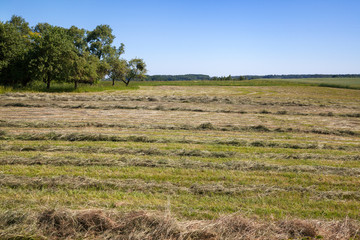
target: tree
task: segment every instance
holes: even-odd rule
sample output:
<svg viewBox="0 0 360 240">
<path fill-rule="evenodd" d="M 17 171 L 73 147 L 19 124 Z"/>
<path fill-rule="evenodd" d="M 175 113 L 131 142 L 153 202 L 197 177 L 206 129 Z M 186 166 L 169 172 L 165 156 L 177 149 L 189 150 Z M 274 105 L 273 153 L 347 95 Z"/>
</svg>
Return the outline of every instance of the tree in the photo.
<svg viewBox="0 0 360 240">
<path fill-rule="evenodd" d="M 112 85 L 114 86 L 115 85 L 115 81 L 118 80 L 124 81 L 125 78 L 127 73 L 127 61 L 123 59 L 120 59 L 120 57 L 124 52 L 124 45 L 122 42 L 120 46 L 118 49 L 116 47 L 112 47 L 112 49 L 106 59 L 105 59 L 109 66 L 108 73 L 109 77 L 112 81 Z"/>
<path fill-rule="evenodd" d="M 13 15 L 10 21 L 8 22 L 11 24 L 16 28 L 17 32 L 19 32 L 23 37 L 27 37 L 28 35 L 31 30 L 29 26 L 29 23 L 25 21 L 25 19 L 19 16 Z"/>
<path fill-rule="evenodd" d="M 32 48 L 30 37 L 31 32 L 27 22 L 23 18 L 13 15 L 11 20 L 5 23 L 0 22 L 0 83 L 4 85 L 9 85 L 13 86 L 20 85 L 27 85 L 31 81 L 28 68 L 28 64 L 30 60 L 30 55 Z"/>
<path fill-rule="evenodd" d="M 99 60 L 95 57 L 86 53 L 82 56 L 76 55 L 78 54 L 73 53 L 71 62 L 71 66 L 69 69 L 69 80 L 74 83 L 74 88 L 77 89 L 78 85 L 78 83 L 88 83 L 93 84 L 97 78 L 97 71 L 98 62 Z"/>
<path fill-rule="evenodd" d="M 86 30 L 84 29 L 80 29 L 75 26 L 71 26 L 67 31 L 68 31 L 68 35 L 72 38 L 73 43 L 77 51 L 78 56 L 79 55 L 84 55 L 87 51 L 88 53 L 88 47 L 87 43 Z"/>
<path fill-rule="evenodd" d="M 109 76 L 112 81 L 112 84 L 114 87 L 116 79 L 124 82 L 125 79 L 128 71 L 127 61 L 123 59 L 114 58 L 109 63 L 111 67 L 110 68 Z"/>
<path fill-rule="evenodd" d="M 127 68 L 128 66 L 127 73 L 125 79 L 122 79 L 122 80 L 127 87 L 131 80 L 136 79 L 142 79 L 146 78 L 146 75 L 145 75 L 147 71 L 145 61 L 144 63 L 143 59 L 135 58 L 131 60 L 128 63 Z"/>
<path fill-rule="evenodd" d="M 34 50 L 34 57 L 30 63 L 32 73 L 36 79 L 40 80 L 46 83 L 47 89 L 50 89 L 50 85 L 52 81 L 64 82 L 67 79 L 69 79 L 69 70 L 72 66 L 70 61 L 74 48 L 71 37 L 67 33 L 66 29 L 60 27 L 56 27 L 49 25 L 45 25 L 41 24 L 43 25 L 39 25 L 34 29 L 40 29 L 40 36 L 34 38 L 35 49 Z"/>
<path fill-rule="evenodd" d="M 73 43 L 75 48 L 73 48 L 74 51 L 71 57 L 71 66 L 69 69 L 70 73 L 69 74 L 69 80 L 74 83 L 74 88 L 77 89 L 78 83 L 85 83 L 92 84 L 98 80 L 98 76 L 97 72 L 99 68 L 100 64 L 100 60 L 95 56 L 90 54 L 88 47 L 87 42 L 86 30 L 77 28 L 76 26 L 72 26 L 67 30 L 70 37 Z"/>
<path fill-rule="evenodd" d="M 115 59 L 119 59 L 120 55 L 124 53 L 124 45 L 122 42 L 119 48 L 111 46 L 115 37 L 112 33 L 112 30 L 109 25 L 98 25 L 93 31 L 89 31 L 86 40 L 89 45 L 88 50 L 92 55 L 97 56 L 100 61 L 97 72 L 99 78 L 103 78 L 107 75 L 115 75 L 110 73 L 114 67 L 110 64 L 116 64 L 117 60 Z"/>
<path fill-rule="evenodd" d="M 98 25 L 93 31 L 89 31 L 87 37 L 87 41 L 89 45 L 89 51 L 100 59 L 103 59 L 107 57 L 114 50 L 111 46 L 112 43 L 115 37 L 116 36 L 112 35 L 112 30 L 109 25 Z"/>
</svg>

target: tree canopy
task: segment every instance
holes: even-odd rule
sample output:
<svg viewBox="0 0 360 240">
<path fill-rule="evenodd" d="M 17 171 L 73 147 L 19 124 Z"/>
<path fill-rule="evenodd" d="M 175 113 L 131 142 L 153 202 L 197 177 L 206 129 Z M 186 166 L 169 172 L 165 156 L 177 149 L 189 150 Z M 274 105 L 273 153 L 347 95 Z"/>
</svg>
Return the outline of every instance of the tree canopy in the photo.
<svg viewBox="0 0 360 240">
<path fill-rule="evenodd" d="M 109 77 L 113 82 L 120 81 L 128 85 L 131 80 L 144 78 L 147 70 L 145 62 L 141 59 L 135 58 L 128 61 L 122 58 L 125 48 L 123 42 L 117 47 L 113 45 L 115 37 L 112 33 L 112 28 L 108 25 L 98 25 L 95 29 L 90 31 L 73 26 L 67 29 L 62 27 L 50 25 L 49 23 L 39 23 L 33 27 L 29 27 L 29 24 L 22 17 L 14 15 L 10 21 L 0 22 L 0 84 L 11 86 L 25 86 L 37 82 L 44 82 L 49 89 L 52 82 L 73 82 L 76 89 L 79 82 L 93 84 L 107 77 Z"/>
</svg>

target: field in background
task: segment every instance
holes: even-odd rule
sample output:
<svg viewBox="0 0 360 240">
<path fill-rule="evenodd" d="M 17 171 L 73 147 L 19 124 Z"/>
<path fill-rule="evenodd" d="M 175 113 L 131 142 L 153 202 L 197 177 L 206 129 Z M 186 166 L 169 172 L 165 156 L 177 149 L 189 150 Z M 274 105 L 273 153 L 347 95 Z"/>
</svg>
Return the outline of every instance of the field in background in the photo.
<svg viewBox="0 0 360 240">
<path fill-rule="evenodd" d="M 212 81 L 203 80 L 193 81 L 178 81 L 156 82 L 148 82 L 150 81 L 134 83 L 140 86 L 162 86 L 166 85 L 173 86 L 311 86 L 328 87 L 339 88 L 360 89 L 360 78 L 302 78 L 300 79 L 257 79 L 237 81 Z"/>
<path fill-rule="evenodd" d="M 76 92 L 80 93 L 85 92 L 93 92 L 127 90 L 135 90 L 142 86 L 313 86 L 337 88 L 360 89 L 360 78 L 304 78 L 300 79 L 257 79 L 237 81 L 222 81 L 204 80 L 182 81 L 134 81 L 127 87 L 121 82 L 116 82 L 114 87 L 111 81 L 103 81 L 95 85 L 79 84 L 79 89 L 74 89 L 74 85 L 71 83 L 53 83 L 50 89 L 46 89 L 45 83 L 39 83 L 20 89 L 14 89 L 10 87 L 4 87 L 0 86 L 0 94 L 11 92 L 65 92 Z"/>
<path fill-rule="evenodd" d="M 230 239 L 245 233 L 254 239 L 268 239 L 276 233 L 279 239 L 321 235 L 328 239 L 342 239 L 357 235 L 360 204 L 360 90 L 310 86 L 316 83 L 306 79 L 305 84 L 280 80 L 252 80 L 237 82 L 151 82 L 135 83 L 130 90 L 81 93 L 52 93 L 6 92 L 0 96 L 0 227 L 0 236 L 54 234 L 60 238 L 68 235 L 59 229 L 75 219 L 86 231 L 93 228 L 84 226 L 77 210 L 100 209 L 94 216 L 110 234 L 113 229 L 127 236 L 128 232 L 115 228 L 112 222 L 103 216 L 119 221 L 118 213 L 129 214 L 126 219 L 143 219 L 132 226 L 136 233 L 143 225 L 149 229 L 133 239 L 149 236 L 151 226 L 160 229 L 160 225 L 172 230 L 157 236 L 170 236 L 174 239 Z M 359 82 L 348 80 L 345 85 L 357 87 Z M 216 227 L 218 223 L 219 218 L 226 227 Z M 164 215 L 161 221 L 157 218 L 150 217 Z M 43 226 L 43 232 L 39 233 L 38 226 Z M 339 238 L 331 238 L 332 234 L 338 234 Z M 272 227 L 260 224 L 273 223 Z M 180 229 L 172 232 L 175 225 Z"/>
<path fill-rule="evenodd" d="M 304 78 L 300 79 L 284 79 L 281 81 L 289 82 L 294 83 L 292 82 L 300 83 L 313 84 L 324 87 L 330 87 L 349 88 L 360 89 L 360 79 L 358 78 Z"/>
</svg>

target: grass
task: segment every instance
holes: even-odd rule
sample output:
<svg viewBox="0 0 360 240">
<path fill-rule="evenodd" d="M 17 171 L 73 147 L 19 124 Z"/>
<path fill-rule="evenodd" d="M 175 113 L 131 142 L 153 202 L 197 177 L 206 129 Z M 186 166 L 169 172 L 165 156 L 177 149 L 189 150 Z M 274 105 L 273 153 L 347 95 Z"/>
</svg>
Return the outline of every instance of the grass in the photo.
<svg viewBox="0 0 360 240">
<path fill-rule="evenodd" d="M 360 79 L 358 78 L 305 78 L 303 79 L 284 79 L 284 81 L 289 82 L 295 82 L 311 84 L 319 84 L 319 86 L 326 87 L 344 88 L 355 89 L 359 89 L 360 87 Z"/>
<path fill-rule="evenodd" d="M 331 239 L 358 239 L 360 199 L 360 118 L 360 92 L 353 89 L 325 88 L 309 83 L 289 83 L 281 80 L 270 83 L 265 80 L 252 80 L 252 86 L 244 86 L 250 82 L 204 82 L 173 82 L 165 83 L 135 82 L 132 91 L 112 91 L 83 93 L 65 92 L 58 93 L 36 92 L 7 92 L 0 97 L 0 238 L 9 239 L 16 237 L 68 239 L 103 239 L 110 236 L 122 239 L 214 239 L 286 239 L 316 238 Z"/>
<path fill-rule="evenodd" d="M 141 86 L 311 86 L 330 87 L 339 88 L 356 89 L 360 89 L 360 78 L 314 78 L 316 79 L 308 78 L 302 79 L 258 79 L 238 81 L 176 81 L 154 82 L 149 82 L 135 83 Z"/>
<path fill-rule="evenodd" d="M 6 87 L 0 86 L 0 93 L 13 92 L 38 92 L 59 93 L 72 92 L 76 93 L 91 92 L 112 91 L 131 90 L 135 90 L 139 88 L 137 85 L 132 85 L 126 86 L 118 82 L 114 87 L 111 82 L 100 82 L 102 83 L 92 85 L 86 84 L 78 84 L 78 88 L 74 90 L 74 85 L 69 83 L 53 83 L 49 89 L 46 88 L 45 84 L 37 83 L 30 86 L 18 88 Z"/>
<path fill-rule="evenodd" d="M 137 89 L 141 86 L 284 86 L 293 85 L 293 86 L 304 85 L 305 86 L 310 84 L 296 83 L 291 83 L 275 80 L 271 81 L 267 80 L 248 80 L 244 81 L 163 81 L 165 82 L 158 81 L 154 82 L 148 81 L 141 82 L 137 81 L 132 82 L 128 87 L 123 84 L 118 82 L 112 87 L 112 82 L 108 81 L 103 81 L 97 84 L 93 85 L 83 84 L 79 84 L 78 89 L 74 89 L 73 84 L 67 83 L 53 83 L 50 89 L 46 88 L 45 84 L 37 83 L 30 86 L 24 88 L 0 87 L 0 93 L 11 92 L 56 92 L 60 93 L 65 92 L 95 92 L 108 91 L 129 90 L 133 90 Z"/>
<path fill-rule="evenodd" d="M 69 238 L 80 239 L 99 239 L 110 236 L 122 239 L 175 239 L 179 240 L 188 239 L 266 239 L 270 240 L 277 239 L 334 239 L 338 238 L 345 239 L 357 239 L 357 235 L 358 225 L 352 221 L 340 221 L 328 223 L 327 222 L 315 221 L 308 222 L 296 219 L 289 219 L 281 221 L 262 221 L 258 219 L 245 218 L 237 215 L 233 215 L 215 220 L 188 222 L 184 223 L 172 218 L 167 214 L 158 214 L 139 212 L 134 211 L 126 214 L 116 214 L 109 212 L 105 212 L 98 210 L 87 210 L 77 211 L 46 209 L 41 212 L 37 217 L 38 221 L 37 226 L 44 230 L 45 233 L 52 238 L 60 239 Z M 6 225 L 12 225 L 14 232 L 21 233 L 25 232 L 27 237 L 22 237 L 28 239 L 38 239 L 31 236 L 39 232 L 35 230 L 35 224 L 31 224 L 31 220 L 35 216 L 25 213 L 17 212 L 4 213 L 0 218 Z M 18 226 L 25 223 L 30 223 L 28 229 L 17 229 Z M 10 236 L 17 240 L 19 236 Z M 84 236 L 84 232 L 88 233 Z"/>
<path fill-rule="evenodd" d="M 74 89 L 73 83 L 53 83 L 50 89 L 46 89 L 45 84 L 40 83 L 36 83 L 24 88 L 16 88 L 0 86 L 0 93 L 13 92 L 58 92 L 56 93 L 71 92 L 79 93 L 86 92 L 91 92 L 114 91 L 135 90 L 143 86 L 315 86 L 336 88 L 355 89 L 360 89 L 360 78 L 306 78 L 302 79 L 258 79 L 238 81 L 215 81 L 209 80 L 177 81 L 142 81 L 144 82 L 134 81 L 128 86 L 126 86 L 120 82 L 116 82 L 115 86 L 112 86 L 112 82 L 108 81 L 103 81 L 95 85 L 79 84 L 78 89 Z"/>
</svg>

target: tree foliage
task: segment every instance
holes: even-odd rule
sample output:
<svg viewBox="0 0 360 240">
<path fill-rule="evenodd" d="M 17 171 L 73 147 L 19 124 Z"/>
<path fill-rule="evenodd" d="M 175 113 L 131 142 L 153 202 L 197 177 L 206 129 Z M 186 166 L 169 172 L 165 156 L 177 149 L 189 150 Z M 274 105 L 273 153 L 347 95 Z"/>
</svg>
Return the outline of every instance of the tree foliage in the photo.
<svg viewBox="0 0 360 240">
<path fill-rule="evenodd" d="M 109 25 L 99 25 L 94 30 L 90 31 L 73 26 L 68 29 L 51 25 L 47 23 L 39 23 L 34 27 L 30 28 L 28 23 L 21 17 L 17 16 L 13 16 L 10 21 L 4 22 L 0 22 L 0 85 L 25 86 L 34 82 L 43 81 L 49 89 L 52 82 L 73 82 L 76 89 L 79 83 L 86 83 L 93 84 L 107 77 L 114 81 L 121 81 L 128 85 L 131 80 L 137 78 L 141 79 L 145 76 L 146 70 L 146 65 L 142 59 L 133 59 L 128 61 L 120 57 L 124 52 L 124 45 L 122 42 L 118 48 L 112 45 L 115 38 Z"/>
<path fill-rule="evenodd" d="M 113 47 L 110 45 L 112 44 L 115 37 L 116 36 L 112 35 L 112 30 L 109 25 L 99 25 L 92 31 L 88 31 L 87 41 L 89 44 L 89 51 L 100 59 L 102 59 L 110 57 L 113 52 Z"/>
<path fill-rule="evenodd" d="M 126 77 L 128 70 L 127 65 L 127 61 L 123 59 L 115 58 L 110 61 L 110 68 L 109 77 L 112 81 L 112 85 L 115 85 L 115 82 L 116 80 L 123 81 L 127 78 Z"/>
<path fill-rule="evenodd" d="M 146 76 L 146 81 L 178 81 L 195 80 L 209 80 L 210 78 L 210 76 L 209 75 L 199 74 L 186 74 L 184 75 L 158 75 Z"/>
<path fill-rule="evenodd" d="M 76 89 L 78 85 L 78 83 L 84 83 L 93 84 L 97 82 L 98 77 L 97 70 L 99 62 L 99 60 L 94 56 L 87 54 L 81 55 L 73 54 L 70 62 L 71 66 L 69 69 L 69 80 L 74 83 L 74 88 Z"/>
<path fill-rule="evenodd" d="M 28 63 L 30 56 L 31 52 L 30 29 L 24 19 L 20 17 L 13 16 L 10 21 L 4 23 L 0 22 L 0 83 L 3 85 L 26 85 L 30 80 L 28 68 Z"/>
<path fill-rule="evenodd" d="M 70 36 L 66 34 L 66 29 L 58 27 L 50 26 L 46 26 L 46 28 L 42 29 L 39 37 L 34 38 L 34 58 L 30 62 L 31 72 L 35 79 L 42 81 L 47 84 L 47 89 L 49 89 L 51 82 L 56 81 L 60 82 L 64 81 L 69 78 L 69 76 L 71 65 L 69 61 L 69 58 L 74 50 L 75 47 L 72 42 Z"/>
<path fill-rule="evenodd" d="M 146 78 L 146 75 L 145 75 L 147 71 L 145 61 L 144 63 L 143 59 L 138 58 L 134 58 L 128 62 L 128 69 L 125 80 L 122 81 L 125 83 L 127 87 L 131 80 L 136 79 L 142 80 Z"/>
</svg>

